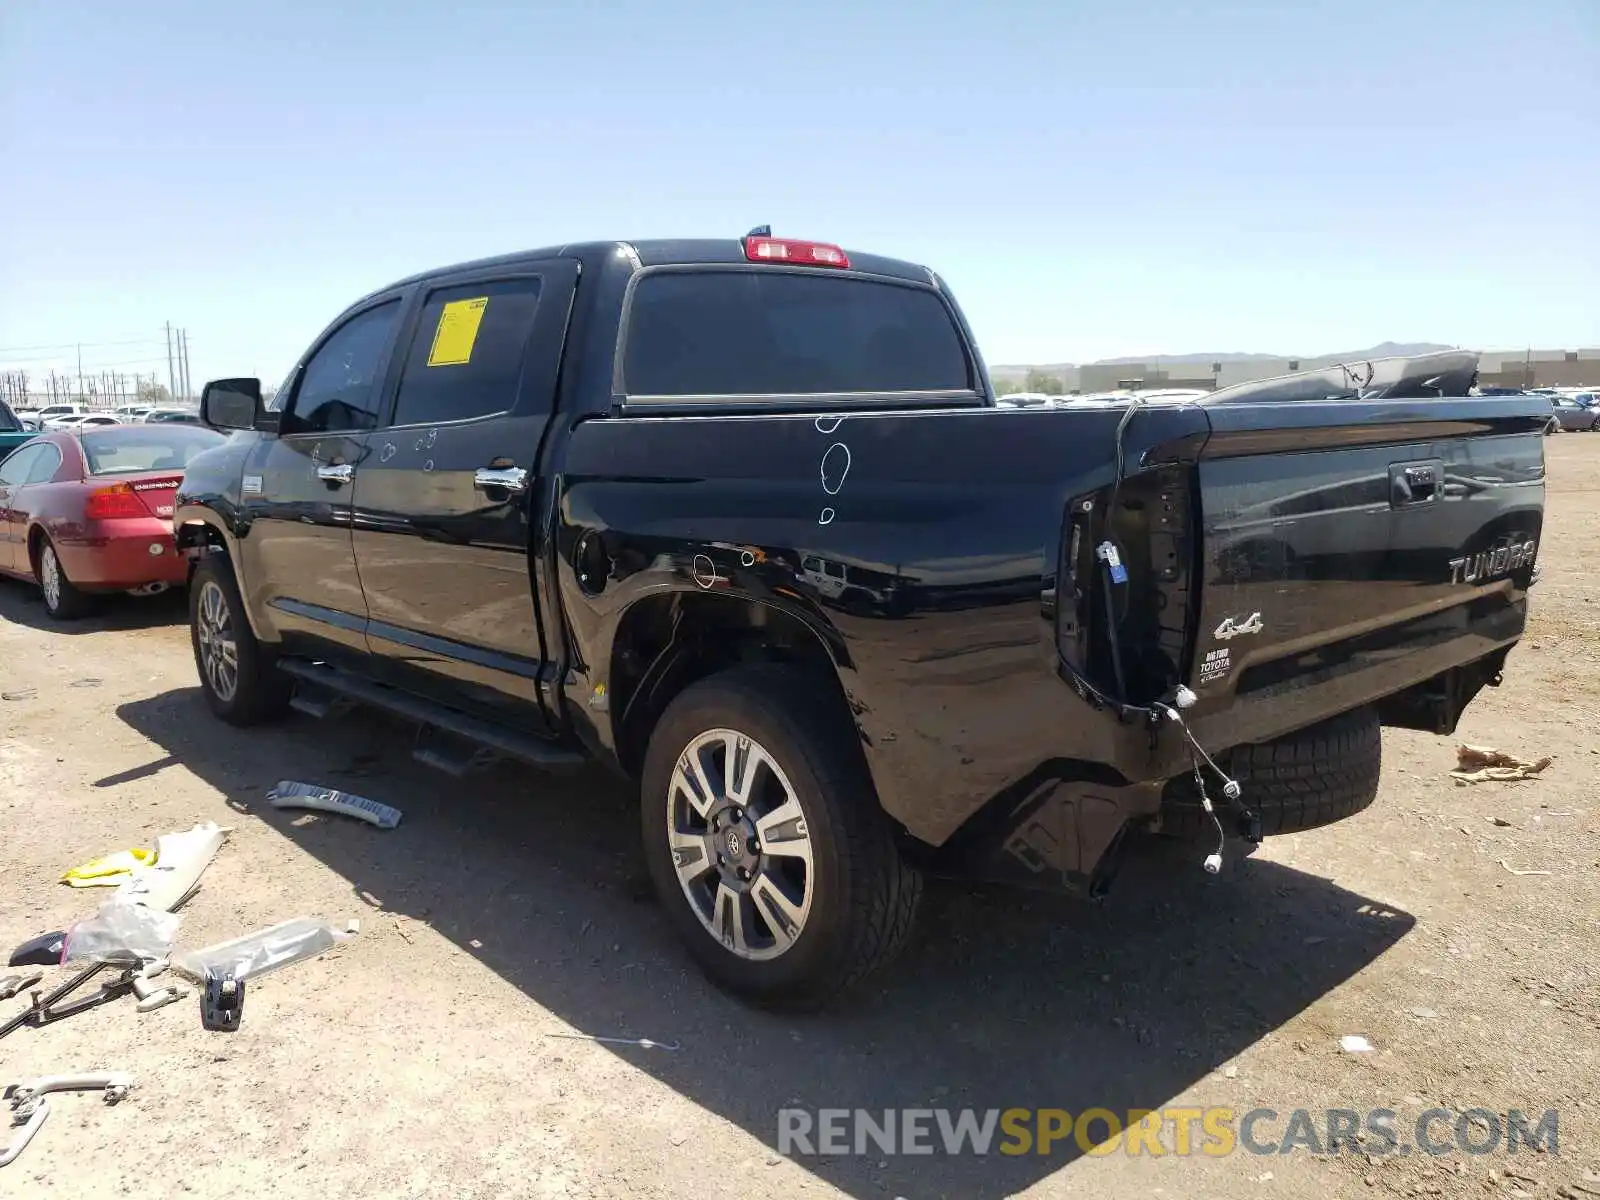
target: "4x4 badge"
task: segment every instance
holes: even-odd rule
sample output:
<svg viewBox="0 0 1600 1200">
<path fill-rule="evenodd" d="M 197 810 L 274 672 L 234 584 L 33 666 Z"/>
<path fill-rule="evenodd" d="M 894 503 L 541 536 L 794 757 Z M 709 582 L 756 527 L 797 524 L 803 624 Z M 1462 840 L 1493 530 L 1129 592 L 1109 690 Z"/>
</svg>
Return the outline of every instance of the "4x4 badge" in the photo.
<svg viewBox="0 0 1600 1200">
<path fill-rule="evenodd" d="M 1261 612 L 1252 612 L 1246 619 L 1236 623 L 1235 618 L 1231 616 L 1224 619 L 1215 630 L 1213 636 L 1216 640 L 1229 640 L 1236 636 L 1260 633 L 1264 628 Z"/>
</svg>

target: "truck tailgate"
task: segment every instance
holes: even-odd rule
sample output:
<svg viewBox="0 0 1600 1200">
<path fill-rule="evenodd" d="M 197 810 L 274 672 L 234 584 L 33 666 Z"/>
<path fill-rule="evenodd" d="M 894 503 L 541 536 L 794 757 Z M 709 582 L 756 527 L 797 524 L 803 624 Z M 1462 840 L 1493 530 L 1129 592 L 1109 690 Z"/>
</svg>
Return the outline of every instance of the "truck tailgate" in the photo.
<svg viewBox="0 0 1600 1200">
<path fill-rule="evenodd" d="M 1415 657 L 1419 671 L 1438 663 L 1458 665 L 1520 636 L 1541 531 L 1544 482 L 1543 418 L 1524 397 L 1217 406 L 1206 411 L 1213 427 L 1197 466 L 1200 505 L 1200 598 L 1189 680 L 1207 710 L 1233 699 L 1265 700 L 1381 664 Z"/>
</svg>

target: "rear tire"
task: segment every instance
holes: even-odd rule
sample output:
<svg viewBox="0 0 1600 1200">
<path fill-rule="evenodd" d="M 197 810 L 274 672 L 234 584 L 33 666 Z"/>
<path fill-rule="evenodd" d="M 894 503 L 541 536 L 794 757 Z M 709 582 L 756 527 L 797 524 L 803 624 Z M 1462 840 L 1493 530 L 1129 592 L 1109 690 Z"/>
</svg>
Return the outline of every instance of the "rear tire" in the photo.
<svg viewBox="0 0 1600 1200">
<path fill-rule="evenodd" d="M 37 557 L 36 575 L 42 592 L 46 611 L 54 619 L 64 621 L 77 619 L 87 614 L 93 607 L 93 599 L 70 582 L 49 537 L 45 536 L 41 540 Z"/>
<path fill-rule="evenodd" d="M 688 687 L 666 708 L 649 741 L 641 781 L 644 852 L 655 889 L 675 930 L 707 975 L 728 991 L 767 1007 L 794 1010 L 820 1009 L 892 959 L 908 938 L 921 892 L 921 876 L 899 854 L 847 716 L 833 695 L 800 672 L 764 664 L 733 668 Z"/>
<path fill-rule="evenodd" d="M 249 726 L 279 717 L 287 710 L 293 682 L 275 667 L 270 653 L 256 639 L 247 618 L 230 561 L 225 555 L 211 554 L 201 558 L 190 581 L 189 598 L 191 637 L 197 670 L 207 705 L 219 719 L 236 726 Z"/>
<path fill-rule="evenodd" d="M 1381 727 L 1376 710 L 1366 706 L 1268 743 L 1237 747 L 1218 762 L 1242 787 L 1241 803 L 1259 816 L 1263 836 L 1307 831 L 1349 817 L 1370 806 L 1377 794 L 1382 759 Z M 1188 840 L 1215 840 L 1215 826 L 1198 802 L 1191 776 L 1182 776 L 1168 784 L 1161 806 L 1161 833 Z M 1207 788 L 1226 830 L 1228 817 L 1218 786 L 1208 779 Z"/>
</svg>

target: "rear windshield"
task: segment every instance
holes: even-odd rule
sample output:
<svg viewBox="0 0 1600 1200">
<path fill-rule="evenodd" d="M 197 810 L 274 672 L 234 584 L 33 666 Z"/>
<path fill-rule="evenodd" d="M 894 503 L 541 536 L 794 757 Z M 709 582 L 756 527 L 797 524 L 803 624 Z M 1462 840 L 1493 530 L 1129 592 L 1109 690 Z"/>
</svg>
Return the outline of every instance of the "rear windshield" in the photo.
<svg viewBox="0 0 1600 1200">
<path fill-rule="evenodd" d="M 109 427 L 85 430 L 80 437 L 91 474 L 101 475 L 166 470 L 181 471 L 196 454 L 226 441 L 223 435 L 208 428 L 179 425 Z"/>
<path fill-rule="evenodd" d="M 762 271 L 659 272 L 641 276 L 632 295 L 623 365 L 625 391 L 632 396 L 727 396 L 970 391 L 973 387 L 965 345 L 948 309 L 936 291 L 833 274 Z"/>
</svg>

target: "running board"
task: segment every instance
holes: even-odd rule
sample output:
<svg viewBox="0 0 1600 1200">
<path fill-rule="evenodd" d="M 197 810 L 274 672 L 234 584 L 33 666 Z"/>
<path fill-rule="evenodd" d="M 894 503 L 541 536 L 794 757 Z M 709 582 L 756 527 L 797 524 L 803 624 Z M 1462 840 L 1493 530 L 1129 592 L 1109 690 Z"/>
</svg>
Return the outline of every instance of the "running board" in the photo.
<svg viewBox="0 0 1600 1200">
<path fill-rule="evenodd" d="M 282 659 L 277 665 L 281 670 L 304 683 L 389 712 L 455 736 L 496 753 L 548 769 L 579 768 L 587 758 L 548 739 L 517 732 L 329 666 L 295 659 Z M 430 765 L 444 766 L 437 749 L 417 756 Z M 295 707 L 314 715 L 329 710 L 313 702 Z"/>
</svg>

